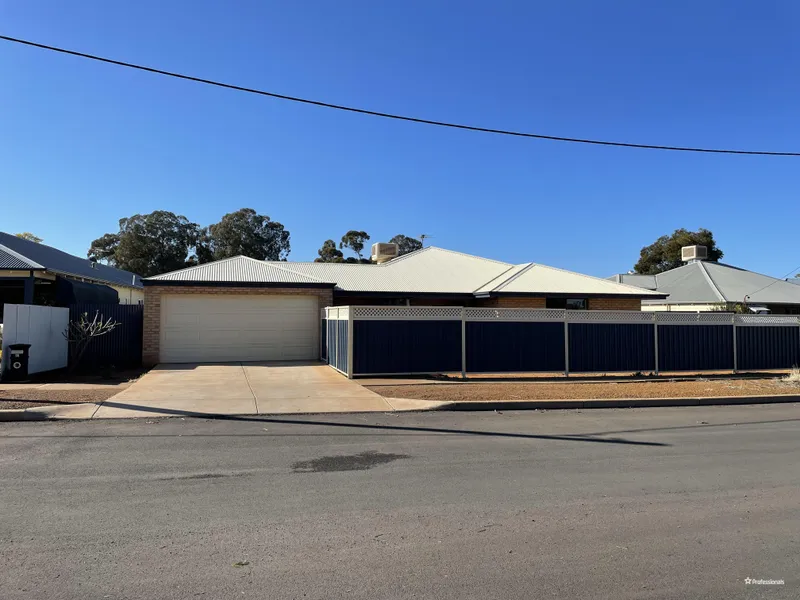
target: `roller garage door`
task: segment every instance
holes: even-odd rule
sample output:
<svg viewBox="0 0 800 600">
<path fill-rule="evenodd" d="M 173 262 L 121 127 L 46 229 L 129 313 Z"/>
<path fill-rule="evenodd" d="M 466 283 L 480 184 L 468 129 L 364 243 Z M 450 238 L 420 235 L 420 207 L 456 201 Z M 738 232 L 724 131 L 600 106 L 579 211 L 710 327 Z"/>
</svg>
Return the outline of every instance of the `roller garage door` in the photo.
<svg viewBox="0 0 800 600">
<path fill-rule="evenodd" d="M 302 360 L 318 359 L 319 354 L 319 321 L 318 300 L 315 295 L 162 295 L 161 303 L 160 362 L 217 362 L 240 361 Z"/>
</svg>

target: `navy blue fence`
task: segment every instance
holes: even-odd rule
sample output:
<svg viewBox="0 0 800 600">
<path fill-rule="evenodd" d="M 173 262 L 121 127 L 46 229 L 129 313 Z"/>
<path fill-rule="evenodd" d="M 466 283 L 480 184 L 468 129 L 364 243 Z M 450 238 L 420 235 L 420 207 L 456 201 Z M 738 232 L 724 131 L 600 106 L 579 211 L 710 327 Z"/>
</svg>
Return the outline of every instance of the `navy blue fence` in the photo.
<svg viewBox="0 0 800 600">
<path fill-rule="evenodd" d="M 354 348 L 353 363 L 353 372 L 360 374 L 383 374 L 449 372 L 461 370 L 461 321 L 409 320 L 356 320 L 353 324 L 353 336 Z"/>
<path fill-rule="evenodd" d="M 550 322 L 466 322 L 466 370 L 475 373 L 508 372 L 556 372 L 565 370 L 565 355 L 564 350 L 565 338 L 563 324 Z M 459 366 L 455 371 L 461 371 Z"/>
<path fill-rule="evenodd" d="M 587 373 L 786 369 L 800 364 L 800 318 L 792 316 L 735 315 L 723 313 L 667 313 L 467 308 L 455 307 L 342 307 L 329 309 L 328 319 L 323 321 L 322 356 L 328 363 L 350 376 L 387 374 L 444 373 L 583 372 Z"/>
<path fill-rule="evenodd" d="M 101 304 L 85 303 L 70 305 L 70 321 L 78 321 L 85 312 L 90 320 L 97 314 L 105 320 L 111 318 L 119 324 L 109 333 L 93 338 L 76 368 L 85 371 L 108 367 L 125 368 L 133 368 L 141 365 L 142 353 L 143 305 L 123 304 Z"/>
</svg>

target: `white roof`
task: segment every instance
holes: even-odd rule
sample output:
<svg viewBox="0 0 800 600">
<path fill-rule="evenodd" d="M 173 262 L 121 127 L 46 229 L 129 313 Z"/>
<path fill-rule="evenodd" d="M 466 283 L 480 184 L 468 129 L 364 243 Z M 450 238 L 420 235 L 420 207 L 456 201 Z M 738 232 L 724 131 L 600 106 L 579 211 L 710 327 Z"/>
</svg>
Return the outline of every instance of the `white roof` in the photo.
<svg viewBox="0 0 800 600">
<path fill-rule="evenodd" d="M 301 274 L 289 269 L 284 268 L 280 265 L 289 263 L 272 263 L 241 256 L 237 256 L 168 273 L 148 278 L 147 280 L 167 281 L 202 282 L 216 283 L 223 282 L 246 283 L 277 283 L 296 284 L 300 283 L 325 284 L 326 282 Z"/>
<path fill-rule="evenodd" d="M 340 291 L 357 292 L 463 294 L 487 294 L 491 293 L 605 295 L 641 297 L 660 297 L 658 293 L 585 275 L 532 263 L 516 265 L 429 246 L 379 265 L 365 264 L 300 262 L 267 262 L 241 257 L 228 259 L 149 278 L 150 281 L 187 281 L 277 283 L 329 283 Z"/>
</svg>

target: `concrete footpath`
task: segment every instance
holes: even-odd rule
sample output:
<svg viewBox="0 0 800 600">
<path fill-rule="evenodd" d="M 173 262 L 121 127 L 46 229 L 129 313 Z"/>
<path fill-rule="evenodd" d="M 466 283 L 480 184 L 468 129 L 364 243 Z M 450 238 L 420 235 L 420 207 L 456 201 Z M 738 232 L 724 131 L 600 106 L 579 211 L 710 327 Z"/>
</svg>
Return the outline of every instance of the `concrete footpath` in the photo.
<svg viewBox="0 0 800 600">
<path fill-rule="evenodd" d="M 313 403 L 293 408 L 284 406 L 274 412 L 260 412 L 254 407 L 230 408 L 221 412 L 218 407 L 205 408 L 201 403 L 174 403 L 160 402 L 161 406 L 127 404 L 115 397 L 105 402 L 41 407 L 11 410 L 0 410 L 0 421 L 29 421 L 55 419 L 97 419 L 178 417 L 302 414 L 414 412 L 433 411 L 483 411 L 591 409 L 736 405 L 789 403 L 800 403 L 800 395 L 769 395 L 765 396 L 735 396 L 731 397 L 564 400 L 462 402 L 445 402 L 398 398 L 382 398 L 383 403 L 367 406 L 345 401 L 334 407 L 329 402 Z"/>
</svg>

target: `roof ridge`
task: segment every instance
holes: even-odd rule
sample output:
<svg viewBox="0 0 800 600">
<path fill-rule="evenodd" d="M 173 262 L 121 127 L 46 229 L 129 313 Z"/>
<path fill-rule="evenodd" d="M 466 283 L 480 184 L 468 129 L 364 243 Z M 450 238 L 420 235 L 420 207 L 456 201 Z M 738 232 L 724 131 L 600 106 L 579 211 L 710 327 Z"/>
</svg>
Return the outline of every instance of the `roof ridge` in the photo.
<svg viewBox="0 0 800 600">
<path fill-rule="evenodd" d="M 495 277 L 491 278 L 473 290 L 473 294 L 477 293 L 480 290 L 491 284 L 491 283 L 500 278 L 507 273 L 512 270 L 519 265 L 512 265 L 507 269 L 495 276 Z M 488 290 L 489 293 L 496 290 L 496 287 Z"/>
<path fill-rule="evenodd" d="M 497 277 L 501 277 L 516 267 L 522 266 L 522 268 L 514 274 L 504 280 L 498 285 L 491 289 L 490 292 L 496 292 L 500 291 L 522 275 L 530 270 L 536 263 L 531 262 L 527 263 L 522 263 L 518 265 L 515 265 Z M 490 280 L 489 283 L 494 280 Z"/>
<path fill-rule="evenodd" d="M 0 249 L 10 254 L 16 258 L 25 262 L 26 262 L 34 268 L 45 269 L 45 267 L 39 263 L 18 252 L 17 252 L 6 246 L 0 243 Z"/>
<path fill-rule="evenodd" d="M 532 263 L 532 266 L 538 266 L 543 268 L 562 272 L 593 280 L 600 281 L 614 285 L 621 286 L 641 293 L 642 291 L 655 293 L 655 290 L 647 290 L 647 289 L 623 283 L 616 283 L 600 277 L 593 276 L 578 272 L 542 264 L 540 263 Z"/>
<path fill-rule="evenodd" d="M 493 259 L 483 257 L 462 252 L 439 247 L 435 246 L 430 246 L 427 248 L 423 248 L 422 250 L 436 249 L 437 250 L 470 258 L 472 258 L 487 262 L 490 262 L 503 265 L 507 265 L 512 267 L 517 265 L 510 263 Z M 407 256 L 414 253 L 413 252 L 403 256 Z M 392 260 L 385 264 L 391 264 Z M 414 251 L 419 253 L 421 251 Z"/>
<path fill-rule="evenodd" d="M 705 267 L 702 261 L 697 261 L 697 263 L 701 272 L 710 285 L 714 292 L 722 302 L 728 302 L 729 300 L 722 292 L 716 284 L 708 271 Z"/>
<path fill-rule="evenodd" d="M 241 257 L 252 261 L 271 266 L 278 269 L 310 280 L 322 283 L 331 283 L 331 282 L 297 271 L 291 269 L 275 263 L 285 262 L 287 261 L 267 261 L 256 259 L 243 255 L 238 255 Z"/>
<path fill-rule="evenodd" d="M 420 254 L 428 251 L 437 247 L 433 246 L 429 246 L 418 249 L 396 257 L 382 263 L 378 263 L 377 266 L 386 267 L 390 266 L 391 264 L 395 264 L 410 257 L 416 256 Z"/>
</svg>

